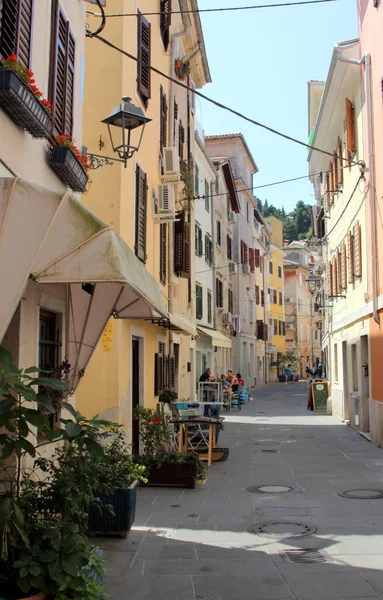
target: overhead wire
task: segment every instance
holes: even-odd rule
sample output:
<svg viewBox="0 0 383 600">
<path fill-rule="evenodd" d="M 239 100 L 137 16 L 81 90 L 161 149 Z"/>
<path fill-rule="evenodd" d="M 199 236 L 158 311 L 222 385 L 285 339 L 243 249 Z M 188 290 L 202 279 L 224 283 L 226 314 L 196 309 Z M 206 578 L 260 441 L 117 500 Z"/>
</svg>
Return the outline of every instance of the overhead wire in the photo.
<svg viewBox="0 0 383 600">
<path fill-rule="evenodd" d="M 329 156 L 334 157 L 333 153 L 318 148 L 301 141 L 293 137 L 283 133 L 273 128 L 263 124 L 249 117 L 238 111 L 210 98 L 204 94 L 193 88 L 192 92 L 199 97 L 216 106 L 235 115 L 244 120 L 251 123 L 256 126 L 266 130 L 278 136 L 302 146 Z M 97 39 L 106 45 L 147 68 L 189 92 L 191 91 L 189 86 L 174 78 L 126 51 L 111 42 L 98 34 L 92 35 L 92 39 Z M 349 158 L 340 157 L 341 160 L 351 164 L 358 164 L 357 162 L 349 161 Z"/>
<path fill-rule="evenodd" d="M 201 9 L 193 9 L 169 11 L 163 11 L 143 12 L 142 15 L 147 16 L 151 16 L 167 14 L 180 14 L 203 13 L 230 12 L 237 11 L 244 11 L 260 9 L 275 8 L 316 4 L 329 3 L 335 2 L 339 0 L 303 0 L 301 1 L 280 3 L 274 4 L 268 4 L 247 6 L 231 7 L 224 7 Z M 127 17 L 136 17 L 138 13 L 111 13 L 105 15 L 106 18 Z M 87 13 L 96 16 L 100 16 L 99 14 L 88 10 Z"/>
</svg>

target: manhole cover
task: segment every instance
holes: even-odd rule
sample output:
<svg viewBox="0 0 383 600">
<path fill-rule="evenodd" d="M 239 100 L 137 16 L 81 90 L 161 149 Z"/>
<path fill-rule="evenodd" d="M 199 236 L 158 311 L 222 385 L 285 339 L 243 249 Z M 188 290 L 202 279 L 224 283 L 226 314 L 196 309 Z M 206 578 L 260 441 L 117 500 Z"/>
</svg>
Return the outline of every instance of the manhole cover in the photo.
<svg viewBox="0 0 383 600">
<path fill-rule="evenodd" d="M 265 449 L 260 451 L 263 453 L 276 453 L 280 452 L 277 450 L 269 449 Z"/>
<path fill-rule="evenodd" d="M 347 490 L 343 492 L 338 492 L 339 496 L 351 499 L 369 499 L 373 500 L 383 498 L 383 490 L 359 489 L 353 490 Z"/>
<path fill-rule="evenodd" d="M 299 539 L 308 537 L 314 534 L 318 530 L 315 526 L 303 524 L 298 522 L 294 522 L 286 521 L 282 522 L 276 521 L 269 521 L 252 525 L 248 530 L 249 533 L 263 537 L 269 537 L 277 539 Z"/>
<path fill-rule="evenodd" d="M 271 440 L 261 440 L 253 443 L 255 444 L 253 445 L 279 445 L 279 442 L 278 442 Z"/>
<path fill-rule="evenodd" d="M 266 485 L 262 486 L 251 486 L 247 488 L 247 492 L 248 491 L 252 493 L 282 493 L 289 492 L 293 490 L 293 488 L 289 486 L 279 485 Z"/>
<path fill-rule="evenodd" d="M 303 549 L 299 550 L 287 550 L 280 553 L 281 556 L 284 562 L 289 563 L 301 563 L 305 564 L 314 563 L 322 563 L 327 561 L 326 557 L 322 554 L 316 549 Z"/>
<path fill-rule="evenodd" d="M 169 505 L 169 507 L 174 508 L 178 508 L 182 506 L 183 505 L 177 504 L 171 504 L 173 505 Z"/>
</svg>

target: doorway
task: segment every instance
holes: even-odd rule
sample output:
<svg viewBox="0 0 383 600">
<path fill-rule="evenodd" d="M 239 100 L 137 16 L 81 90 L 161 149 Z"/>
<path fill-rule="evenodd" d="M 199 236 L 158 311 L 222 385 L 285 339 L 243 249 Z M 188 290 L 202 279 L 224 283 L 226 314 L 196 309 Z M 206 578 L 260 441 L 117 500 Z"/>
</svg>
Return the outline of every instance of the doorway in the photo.
<svg viewBox="0 0 383 600">
<path fill-rule="evenodd" d="M 132 417 L 133 417 L 135 410 L 140 404 L 140 372 L 139 349 L 139 338 L 133 338 L 132 341 Z M 135 454 L 139 454 L 139 421 L 132 418 L 132 452 Z"/>
<path fill-rule="evenodd" d="M 348 382 L 348 372 L 347 349 L 347 341 L 342 341 L 342 359 L 343 381 L 343 416 L 344 420 L 349 420 L 350 416 L 349 411 L 349 405 Z"/>
<path fill-rule="evenodd" d="M 369 433 L 370 429 L 369 412 L 369 380 L 368 355 L 369 357 L 368 348 L 368 335 L 364 335 L 360 337 L 361 347 L 360 345 L 361 359 L 361 405 L 361 412 L 360 427 L 362 432 Z"/>
</svg>

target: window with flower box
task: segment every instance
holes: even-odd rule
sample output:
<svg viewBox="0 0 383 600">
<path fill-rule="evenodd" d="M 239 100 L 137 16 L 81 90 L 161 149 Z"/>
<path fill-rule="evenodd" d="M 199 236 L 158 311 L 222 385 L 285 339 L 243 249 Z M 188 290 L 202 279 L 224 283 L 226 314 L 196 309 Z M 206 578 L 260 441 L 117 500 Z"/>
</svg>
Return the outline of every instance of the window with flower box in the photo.
<svg viewBox="0 0 383 600">
<path fill-rule="evenodd" d="M 31 40 L 34 0 L 2 0 L 0 3 L 0 56 L 6 58 L 14 53 L 17 56 L 17 60 L 26 68 L 30 68 L 30 60 Z"/>
</svg>

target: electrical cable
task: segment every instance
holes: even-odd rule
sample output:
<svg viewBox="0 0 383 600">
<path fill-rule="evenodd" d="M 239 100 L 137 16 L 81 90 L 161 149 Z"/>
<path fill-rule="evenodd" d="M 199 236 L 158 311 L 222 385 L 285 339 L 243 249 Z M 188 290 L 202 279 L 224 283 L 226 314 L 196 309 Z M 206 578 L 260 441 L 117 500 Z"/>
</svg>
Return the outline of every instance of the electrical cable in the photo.
<svg viewBox="0 0 383 600">
<path fill-rule="evenodd" d="M 204 94 L 193 88 L 192 92 L 203 99 L 223 110 L 227 111 L 252 124 L 278 136 L 302 146 L 329 156 L 334 157 L 333 153 L 315 147 L 290 136 L 261 123 L 243 114 L 238 111 L 210 98 Z M 184 84 L 180 81 L 164 73 L 155 67 L 139 59 L 135 56 L 120 48 L 111 42 L 107 40 L 98 34 L 92 34 L 92 39 L 97 39 L 106 45 L 147 68 L 189 92 L 191 91 L 188 85 Z M 351 161 L 347 158 L 340 157 L 341 161 L 346 161 L 350 164 L 358 164 L 357 162 Z"/>
<path fill-rule="evenodd" d="M 360 175 L 357 181 L 352 193 L 345 206 L 342 212 L 336 222 L 328 233 L 326 233 L 325 238 L 327 239 L 332 232 L 338 224 L 341 219 L 342 218 L 354 195 L 358 187 L 360 181 L 364 178 L 363 175 Z"/>
<path fill-rule="evenodd" d="M 142 15 L 146 16 L 150 16 L 168 14 L 212 13 L 218 12 L 241 11 L 270 8 L 275 8 L 293 6 L 328 3 L 337 1 L 339 0 L 305 0 L 301 1 L 285 3 L 247 6 L 233 7 L 226 7 L 202 9 L 194 9 L 171 11 L 143 12 Z M 105 15 L 106 18 L 123 17 L 136 17 L 138 13 L 112 13 Z M 87 11 L 87 13 L 96 16 L 101 16 L 97 13 Z"/>
<path fill-rule="evenodd" d="M 239 262 L 233 262 L 232 260 L 232 262 L 226 265 L 221 266 L 217 266 L 217 265 L 213 268 L 208 269 L 201 271 L 195 272 L 195 275 L 207 272 L 214 271 L 214 270 L 219 272 L 221 269 L 225 269 L 230 267 L 231 264 L 240 265 L 245 263 Z M 265 255 L 266 256 L 270 256 L 275 253 L 279 252 L 283 253 L 283 249 L 279 248 L 277 248 L 277 249 L 270 252 Z M 198 255 L 196 256 L 201 257 L 206 256 L 204 255 Z"/>
</svg>

